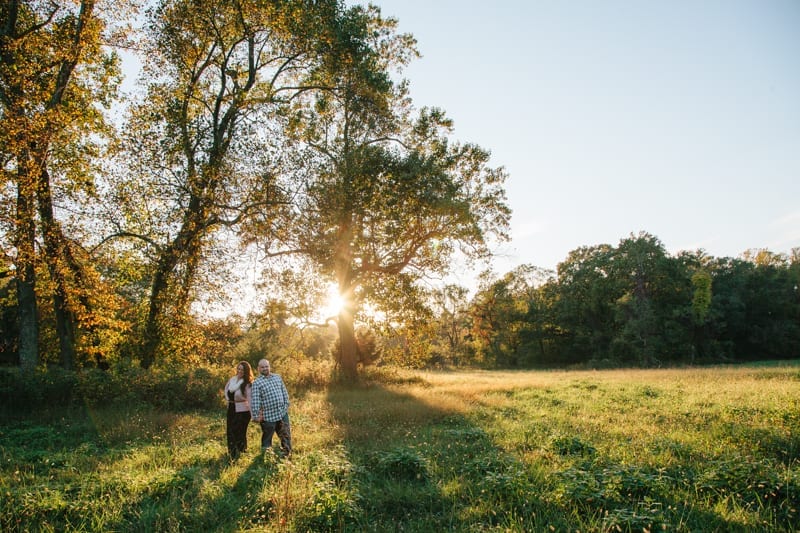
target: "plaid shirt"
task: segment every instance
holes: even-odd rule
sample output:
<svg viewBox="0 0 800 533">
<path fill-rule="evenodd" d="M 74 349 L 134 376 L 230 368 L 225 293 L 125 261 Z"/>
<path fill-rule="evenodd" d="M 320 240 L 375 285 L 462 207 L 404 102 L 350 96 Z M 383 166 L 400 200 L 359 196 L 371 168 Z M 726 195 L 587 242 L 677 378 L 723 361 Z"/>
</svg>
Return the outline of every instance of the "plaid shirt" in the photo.
<svg viewBox="0 0 800 533">
<path fill-rule="evenodd" d="M 252 384 L 251 401 L 250 399 L 251 413 L 254 418 L 260 418 L 263 414 L 263 420 L 270 422 L 275 422 L 282 419 L 288 410 L 289 404 L 288 392 L 280 376 L 272 373 L 269 376 L 259 375 Z"/>
</svg>

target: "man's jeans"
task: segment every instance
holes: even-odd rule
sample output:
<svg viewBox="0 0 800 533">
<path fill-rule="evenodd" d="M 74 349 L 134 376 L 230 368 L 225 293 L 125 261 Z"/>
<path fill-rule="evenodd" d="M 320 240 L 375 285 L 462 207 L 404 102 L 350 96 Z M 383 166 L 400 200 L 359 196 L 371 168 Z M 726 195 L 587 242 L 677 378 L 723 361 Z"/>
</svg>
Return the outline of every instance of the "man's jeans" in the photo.
<svg viewBox="0 0 800 533">
<path fill-rule="evenodd" d="M 262 421 L 260 423 L 262 434 L 261 444 L 262 452 L 272 447 L 273 434 L 277 433 L 280 440 L 282 453 L 286 456 L 290 455 L 292 450 L 291 441 L 291 430 L 288 412 L 282 419 L 274 422 Z"/>
</svg>

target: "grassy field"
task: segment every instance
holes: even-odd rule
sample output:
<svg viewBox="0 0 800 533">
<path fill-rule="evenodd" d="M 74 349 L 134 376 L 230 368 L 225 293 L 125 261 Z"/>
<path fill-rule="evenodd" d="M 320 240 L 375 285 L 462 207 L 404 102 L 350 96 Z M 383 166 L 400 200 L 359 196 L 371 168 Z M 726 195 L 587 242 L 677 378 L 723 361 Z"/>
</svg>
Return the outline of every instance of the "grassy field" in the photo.
<svg viewBox="0 0 800 533">
<path fill-rule="evenodd" d="M 652 370 L 398 373 L 354 390 L 293 391 L 292 417 L 295 451 L 290 461 L 259 451 L 259 429 L 252 423 L 249 430 L 250 450 L 235 464 L 225 456 L 223 405 L 215 412 L 172 413 L 120 407 L 46 412 L 25 421 L 5 421 L 0 430 L 0 531 L 15 531 L 381 531 L 798 531 L 800 525 L 800 366 L 779 366 Z"/>
</svg>

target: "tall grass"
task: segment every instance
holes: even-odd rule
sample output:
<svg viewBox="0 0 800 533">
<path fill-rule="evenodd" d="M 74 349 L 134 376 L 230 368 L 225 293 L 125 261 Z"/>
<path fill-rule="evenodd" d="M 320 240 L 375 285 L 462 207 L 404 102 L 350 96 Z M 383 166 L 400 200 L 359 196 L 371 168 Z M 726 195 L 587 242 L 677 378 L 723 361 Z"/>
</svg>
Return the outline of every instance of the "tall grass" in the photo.
<svg viewBox="0 0 800 533">
<path fill-rule="evenodd" d="M 249 429 L 250 450 L 232 464 L 225 455 L 223 406 L 217 411 L 171 412 L 142 408 L 88 408 L 45 412 L 28 421 L 6 421 L 0 430 L 0 531 L 739 531 L 797 531 L 800 527 L 800 366 L 779 366 L 616 371 L 395 373 L 354 389 L 336 387 L 295 391 L 291 413 L 296 452 L 289 461 L 259 450 L 259 429 L 252 423 Z"/>
</svg>

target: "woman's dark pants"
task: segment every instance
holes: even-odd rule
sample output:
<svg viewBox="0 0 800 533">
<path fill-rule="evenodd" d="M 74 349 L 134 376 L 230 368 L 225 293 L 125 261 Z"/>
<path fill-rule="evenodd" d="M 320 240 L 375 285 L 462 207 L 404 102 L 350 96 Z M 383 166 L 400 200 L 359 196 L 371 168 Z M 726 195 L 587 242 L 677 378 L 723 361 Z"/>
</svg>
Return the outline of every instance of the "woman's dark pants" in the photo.
<svg viewBox="0 0 800 533">
<path fill-rule="evenodd" d="M 247 451 L 247 429 L 251 416 L 250 411 L 239 412 L 235 412 L 235 402 L 229 402 L 227 414 L 227 443 L 229 455 L 234 459 L 237 459 L 241 453 Z"/>
</svg>

